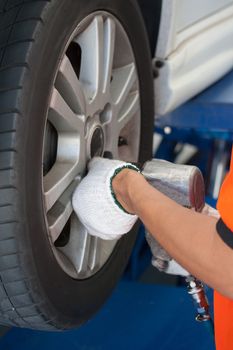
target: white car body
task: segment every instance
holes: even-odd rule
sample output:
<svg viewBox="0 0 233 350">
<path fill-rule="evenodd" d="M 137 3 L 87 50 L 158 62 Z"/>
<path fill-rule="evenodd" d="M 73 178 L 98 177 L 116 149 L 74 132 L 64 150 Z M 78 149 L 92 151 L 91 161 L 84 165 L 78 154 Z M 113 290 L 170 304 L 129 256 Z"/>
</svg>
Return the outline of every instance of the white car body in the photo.
<svg viewBox="0 0 233 350">
<path fill-rule="evenodd" d="M 154 66 L 158 65 L 158 75 L 154 80 L 154 84 L 156 95 L 155 111 L 156 115 L 163 115 L 171 111 L 215 82 L 233 68 L 233 0 L 163 0 L 158 39 L 153 62 Z"/>
</svg>

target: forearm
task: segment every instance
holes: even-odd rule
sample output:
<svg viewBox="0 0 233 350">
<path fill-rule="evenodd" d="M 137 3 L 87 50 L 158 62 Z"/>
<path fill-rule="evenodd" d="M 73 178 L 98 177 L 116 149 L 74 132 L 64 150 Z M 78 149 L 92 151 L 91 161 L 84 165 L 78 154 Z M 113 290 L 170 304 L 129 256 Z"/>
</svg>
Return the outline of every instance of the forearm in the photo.
<svg viewBox="0 0 233 350">
<path fill-rule="evenodd" d="M 149 231 L 167 251 L 169 254 L 191 273 L 222 293 L 233 298 L 233 274 L 232 270 L 233 258 L 233 251 L 223 243 L 216 232 L 216 219 L 203 215 L 182 207 L 159 192 L 149 185 L 142 176 L 138 176 L 128 173 L 124 180 L 123 176 L 116 185 L 116 189 L 120 200 L 123 200 L 130 210 L 138 215 Z"/>
</svg>

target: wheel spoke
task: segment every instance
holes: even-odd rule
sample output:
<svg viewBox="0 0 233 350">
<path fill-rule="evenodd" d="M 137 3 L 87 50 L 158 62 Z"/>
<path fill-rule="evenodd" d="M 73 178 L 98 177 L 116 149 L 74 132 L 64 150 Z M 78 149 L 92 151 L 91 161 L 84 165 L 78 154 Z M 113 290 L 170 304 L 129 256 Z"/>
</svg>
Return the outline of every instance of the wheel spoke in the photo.
<svg viewBox="0 0 233 350">
<path fill-rule="evenodd" d="M 71 218 L 71 222 L 70 239 L 68 243 L 65 247 L 61 248 L 61 250 L 69 259 L 72 263 L 76 270 L 77 274 L 81 274 L 81 273 L 85 274 L 87 272 L 88 268 L 89 253 L 91 244 L 91 237 L 85 228 L 74 214 Z"/>
<path fill-rule="evenodd" d="M 140 107 L 139 94 L 138 92 L 134 92 L 129 95 L 125 101 L 125 102 L 119 114 L 118 123 L 118 129 L 119 131 L 123 129 L 127 124 L 133 118 L 135 114 L 139 109 Z"/>
<path fill-rule="evenodd" d="M 88 277 L 88 275 L 93 273 L 97 271 L 103 264 L 109 256 L 109 250 L 112 251 L 116 243 L 116 240 L 109 241 L 105 241 L 98 238 L 90 235 L 74 213 L 71 217 L 71 222 L 70 239 L 67 245 L 59 249 L 66 255 L 74 267 L 79 278 Z"/>
<path fill-rule="evenodd" d="M 53 167 L 49 172 L 44 178 L 44 196 L 46 211 L 48 212 L 58 200 L 62 194 L 69 186 L 76 176 L 78 167 L 76 164 L 70 164 L 60 163 L 56 162 Z"/>
<path fill-rule="evenodd" d="M 58 132 L 61 131 L 67 132 L 76 130 L 80 132 L 80 133 L 84 132 L 84 127 L 85 119 L 84 115 L 78 115 L 73 112 L 61 95 L 58 91 L 54 88 L 51 100 L 49 112 L 48 117 L 49 121 L 54 125 Z"/>
<path fill-rule="evenodd" d="M 111 152 L 112 153 L 113 159 L 119 159 L 119 150 L 117 145 L 114 147 L 112 147 Z"/>
<path fill-rule="evenodd" d="M 104 62 L 105 66 L 104 73 L 103 88 L 103 92 L 106 93 L 109 89 L 109 85 L 111 80 L 112 72 L 113 60 L 115 45 L 115 24 L 113 20 L 109 18 L 105 21 L 104 28 Z"/>
<path fill-rule="evenodd" d="M 54 205 L 54 212 L 56 212 L 59 210 L 60 208 L 60 213 L 58 217 L 57 214 L 57 213 L 53 216 L 53 213 L 49 214 L 48 215 L 48 222 L 49 226 L 50 234 L 52 238 L 53 243 L 55 242 L 61 233 L 71 214 L 73 210 L 71 202 L 71 200 L 67 205 L 66 207 L 60 206 L 59 203 L 56 203 L 55 207 Z"/>
<path fill-rule="evenodd" d="M 72 194 L 78 183 L 79 183 L 80 179 L 78 179 L 72 182 L 72 183 L 62 195 L 52 208 L 48 213 L 48 222 L 50 233 L 53 243 L 54 243 L 61 233 L 64 227 L 73 211 L 73 209 L 71 201 Z"/>
<path fill-rule="evenodd" d="M 60 66 L 55 84 L 55 86 L 74 113 L 79 114 L 86 114 L 86 104 L 84 92 L 80 82 L 72 66 L 70 61 L 66 55 L 65 55 Z"/>
<path fill-rule="evenodd" d="M 86 271 L 88 271 L 89 254 L 90 250 L 92 236 L 89 235 L 87 231 L 86 231 L 83 237 L 82 241 L 82 245 L 80 250 L 80 254 L 77 258 L 76 262 L 76 266 L 78 266 L 78 270 L 76 271 L 80 274 L 82 272 L 85 274 Z M 78 259 L 78 263 L 77 265 L 77 261 Z"/>
<path fill-rule="evenodd" d="M 90 249 L 89 260 L 88 265 L 90 270 L 92 271 L 97 268 L 99 267 L 100 263 L 100 254 L 101 242 L 99 238 L 97 237 L 92 237 L 91 245 Z"/>
<path fill-rule="evenodd" d="M 129 64 L 123 67 L 119 68 L 113 70 L 113 78 L 110 89 L 113 100 L 118 110 L 120 111 L 123 106 L 124 103 L 130 92 L 133 88 L 137 79 L 137 76 L 135 67 L 134 63 Z"/>
<path fill-rule="evenodd" d="M 104 56 L 103 50 L 104 36 L 104 29 L 103 20 L 102 16 L 97 15 L 99 16 L 95 16 L 93 20 L 87 28 L 78 36 L 77 41 L 81 47 L 82 53 L 82 58 L 80 74 L 80 80 L 84 86 L 87 97 L 89 101 L 93 100 L 97 95 L 98 91 L 102 91 L 103 83 Z"/>
<path fill-rule="evenodd" d="M 99 265 L 101 266 L 103 263 L 103 262 L 107 260 L 109 256 L 109 249 L 111 252 L 114 248 L 117 242 L 117 240 L 100 240 L 101 246 L 101 248 L 103 249 L 99 250 L 99 254 L 98 259 L 100 260 L 97 260 Z"/>
<path fill-rule="evenodd" d="M 117 140 L 115 135 L 116 131 L 116 127 L 114 131 L 113 129 L 113 127 L 110 135 L 110 130 L 109 132 L 109 136 L 107 140 L 106 141 L 105 151 L 110 153 L 112 155 L 113 159 L 119 159 L 118 141 L 118 137 L 117 135 Z M 114 137 L 111 137 L 111 133 L 113 136 Z"/>
</svg>

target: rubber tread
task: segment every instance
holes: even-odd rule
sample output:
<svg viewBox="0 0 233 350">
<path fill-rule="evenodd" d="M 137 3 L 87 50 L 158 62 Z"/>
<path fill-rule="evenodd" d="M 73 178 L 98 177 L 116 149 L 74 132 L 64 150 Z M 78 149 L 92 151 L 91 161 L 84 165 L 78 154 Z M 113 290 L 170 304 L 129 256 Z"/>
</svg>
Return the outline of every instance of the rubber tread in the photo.
<svg viewBox="0 0 233 350">
<path fill-rule="evenodd" d="M 0 324 L 40 329 L 51 330 L 56 329 L 56 325 L 50 324 L 53 320 L 46 320 L 39 310 L 39 306 L 32 298 L 29 291 L 30 287 L 30 278 L 24 275 L 20 266 L 20 249 L 16 238 L 18 230 L 17 215 L 16 207 L 18 190 L 13 167 L 15 162 L 17 162 L 17 155 L 14 135 L 23 117 L 20 107 L 20 94 L 24 77 L 28 69 L 27 53 L 29 52 L 34 42 L 37 28 L 43 24 L 42 14 L 46 4 L 51 1 L 44 1 L 0 0 L 0 234 Z"/>
</svg>

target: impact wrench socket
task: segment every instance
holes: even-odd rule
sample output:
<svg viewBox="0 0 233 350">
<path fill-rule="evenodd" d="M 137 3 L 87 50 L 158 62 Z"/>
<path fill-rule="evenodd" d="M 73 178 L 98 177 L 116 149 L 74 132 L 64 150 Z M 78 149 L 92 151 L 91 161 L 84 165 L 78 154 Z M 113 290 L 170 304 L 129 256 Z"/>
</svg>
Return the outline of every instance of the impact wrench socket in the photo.
<svg viewBox="0 0 233 350">
<path fill-rule="evenodd" d="M 181 205 L 199 212 L 202 210 L 205 204 L 205 189 L 203 177 L 201 172 L 196 166 L 183 165 L 171 163 L 167 161 L 157 159 L 153 159 L 145 163 L 143 167 L 142 174 L 151 185 L 164 194 Z M 198 313 L 196 317 L 196 321 L 207 321 L 211 320 L 209 312 L 209 305 L 202 282 L 191 276 L 186 277 L 188 292 L 191 295 Z"/>
</svg>

